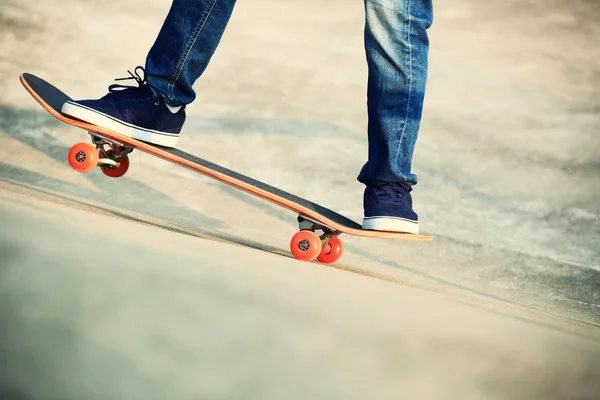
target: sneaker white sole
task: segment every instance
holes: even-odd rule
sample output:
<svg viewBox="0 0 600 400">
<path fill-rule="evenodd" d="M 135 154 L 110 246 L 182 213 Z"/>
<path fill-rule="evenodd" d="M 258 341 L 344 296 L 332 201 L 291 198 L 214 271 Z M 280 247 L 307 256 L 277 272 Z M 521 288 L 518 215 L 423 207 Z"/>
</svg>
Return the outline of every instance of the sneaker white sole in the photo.
<svg viewBox="0 0 600 400">
<path fill-rule="evenodd" d="M 176 147 L 179 138 L 179 134 L 175 134 L 163 132 L 137 127 L 95 110 L 70 101 L 64 104 L 61 110 L 62 113 L 75 118 L 86 122 L 138 140 L 166 147 Z"/>
<path fill-rule="evenodd" d="M 363 229 L 370 230 L 400 232 L 415 234 L 419 234 L 419 226 L 418 222 L 400 218 L 378 216 L 374 217 L 363 218 Z"/>
</svg>

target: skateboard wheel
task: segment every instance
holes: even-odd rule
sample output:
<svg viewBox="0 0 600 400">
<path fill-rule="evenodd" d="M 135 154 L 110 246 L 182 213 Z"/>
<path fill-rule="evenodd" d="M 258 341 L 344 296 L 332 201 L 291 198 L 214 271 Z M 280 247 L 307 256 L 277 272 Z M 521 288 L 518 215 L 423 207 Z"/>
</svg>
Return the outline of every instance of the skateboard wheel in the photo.
<svg viewBox="0 0 600 400">
<path fill-rule="evenodd" d="M 311 261 L 315 260 L 322 250 L 322 243 L 320 237 L 315 232 L 307 230 L 301 230 L 292 237 L 290 244 L 290 248 L 292 253 L 296 259 L 304 261 Z"/>
<path fill-rule="evenodd" d="M 129 159 L 126 154 L 120 161 L 119 167 L 114 167 L 103 165 L 101 167 L 102 172 L 107 176 L 115 178 L 123 176 L 127 171 L 129 167 Z M 112 150 L 108 150 L 107 154 L 109 157 Z"/>
<path fill-rule="evenodd" d="M 86 143 L 78 143 L 71 147 L 68 156 L 68 161 L 71 167 L 75 170 L 79 172 L 86 173 L 91 171 L 97 166 L 99 157 L 98 151 L 92 144 Z"/>
<path fill-rule="evenodd" d="M 327 264 L 331 264 L 336 262 L 342 257 L 344 249 L 342 242 L 338 237 L 332 237 L 328 239 L 327 243 L 322 246 L 322 250 L 317 258 L 319 262 Z"/>
</svg>

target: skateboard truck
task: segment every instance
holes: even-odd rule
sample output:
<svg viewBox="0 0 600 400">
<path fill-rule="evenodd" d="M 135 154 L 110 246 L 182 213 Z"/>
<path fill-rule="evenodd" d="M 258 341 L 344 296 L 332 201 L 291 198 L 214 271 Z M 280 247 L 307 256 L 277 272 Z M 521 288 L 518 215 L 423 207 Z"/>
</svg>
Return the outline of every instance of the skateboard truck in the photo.
<svg viewBox="0 0 600 400">
<path fill-rule="evenodd" d="M 300 214 L 297 219 L 299 224 L 299 230 L 307 230 L 315 232 L 316 230 L 320 230 L 324 233 L 320 237 L 324 244 L 328 239 L 332 237 L 336 237 L 340 235 L 340 233 L 334 229 L 311 218 Z"/>
<path fill-rule="evenodd" d="M 89 131 L 92 143 L 78 143 L 71 147 L 68 157 L 69 164 L 74 170 L 85 173 L 93 170 L 96 166 L 100 166 L 101 171 L 106 175 L 110 177 L 121 177 L 126 173 L 129 167 L 129 161 L 128 154 L 132 152 L 133 148 L 122 144 L 114 140 L 102 136 L 96 133 Z"/>
<path fill-rule="evenodd" d="M 92 144 L 94 144 L 98 150 L 99 154 L 99 158 L 98 165 L 106 165 L 115 168 L 119 167 L 121 160 L 126 156 L 133 151 L 133 148 L 124 145 L 118 142 L 114 141 L 92 132 L 88 132 L 91 136 Z"/>
<path fill-rule="evenodd" d="M 322 223 L 304 215 L 300 214 L 297 219 L 300 231 L 293 236 L 290 243 L 290 248 L 293 255 L 298 259 L 306 261 L 312 261 L 316 259 L 323 263 L 333 263 L 339 260 L 343 253 L 343 244 L 339 238 L 340 232 Z M 317 234 L 316 231 L 322 231 L 321 235 Z"/>
</svg>

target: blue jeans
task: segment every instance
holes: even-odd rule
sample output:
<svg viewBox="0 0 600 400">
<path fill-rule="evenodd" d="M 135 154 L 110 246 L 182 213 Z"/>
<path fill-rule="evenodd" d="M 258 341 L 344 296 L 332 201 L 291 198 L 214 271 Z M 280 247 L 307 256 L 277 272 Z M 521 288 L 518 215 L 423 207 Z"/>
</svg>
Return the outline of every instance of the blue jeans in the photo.
<svg viewBox="0 0 600 400">
<path fill-rule="evenodd" d="M 419 130 L 427 77 L 429 44 L 427 30 L 431 26 L 433 18 L 432 0 L 365 0 L 365 27 L 364 38 L 368 72 L 367 106 L 368 116 L 368 159 L 357 179 L 364 183 L 376 181 L 417 183 L 417 176 L 411 172 L 412 157 Z M 174 0 L 164 24 L 146 60 L 146 74 L 148 83 L 157 94 L 163 97 L 168 104 L 175 106 L 191 103 L 196 97 L 192 85 L 202 75 L 217 47 L 234 8 L 235 0 Z"/>
</svg>

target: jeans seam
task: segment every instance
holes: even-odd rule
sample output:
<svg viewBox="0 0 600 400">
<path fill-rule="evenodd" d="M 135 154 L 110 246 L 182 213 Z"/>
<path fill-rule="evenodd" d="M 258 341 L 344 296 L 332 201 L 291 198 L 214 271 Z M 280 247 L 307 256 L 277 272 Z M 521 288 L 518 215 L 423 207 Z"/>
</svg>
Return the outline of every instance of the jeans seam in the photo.
<svg viewBox="0 0 600 400">
<path fill-rule="evenodd" d="M 218 0 L 212 0 L 204 14 L 201 18 L 194 31 L 191 38 L 186 45 L 186 49 L 183 54 L 179 61 L 175 71 L 168 85 L 169 97 L 171 100 L 173 96 L 173 91 L 175 84 L 179 78 L 190 53 L 202 30 L 215 5 Z"/>
<path fill-rule="evenodd" d="M 398 147 L 400 147 L 402 143 L 405 133 L 408 122 L 409 113 L 412 95 L 413 85 L 412 51 L 412 44 L 411 40 L 412 30 L 412 23 L 411 6 L 411 0 L 406 0 L 407 23 L 408 25 L 407 33 L 408 53 L 408 68 L 409 82 L 408 95 L 404 118 L 402 131 L 398 143 Z M 396 148 L 396 154 L 394 160 L 395 167 L 398 163 L 398 159 L 400 152 L 400 148 Z M 406 176 L 403 174 L 401 174 L 405 180 L 406 180 Z"/>
</svg>

